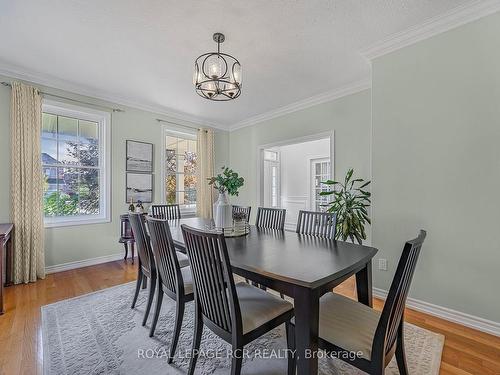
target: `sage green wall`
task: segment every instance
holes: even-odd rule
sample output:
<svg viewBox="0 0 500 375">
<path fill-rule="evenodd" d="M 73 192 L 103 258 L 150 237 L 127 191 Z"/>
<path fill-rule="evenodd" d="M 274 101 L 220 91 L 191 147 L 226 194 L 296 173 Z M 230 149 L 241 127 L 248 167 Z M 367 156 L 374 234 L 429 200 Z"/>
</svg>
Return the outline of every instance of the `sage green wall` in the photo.
<svg viewBox="0 0 500 375">
<path fill-rule="evenodd" d="M 239 196 L 231 200 L 236 203 L 251 204 L 256 213 L 257 201 L 257 166 L 258 146 L 335 130 L 334 156 L 335 176 L 343 176 L 348 169 L 352 167 L 360 177 L 370 178 L 370 123 L 371 115 L 370 104 L 371 98 L 369 89 L 361 92 L 272 119 L 258 124 L 230 132 L 229 136 L 230 142 L 229 150 L 231 167 L 240 173 L 245 179 L 245 185 L 241 190 Z M 252 213 L 252 221 L 255 217 L 255 213 Z"/>
<path fill-rule="evenodd" d="M 57 90 L 43 87 L 43 91 L 82 100 L 93 103 L 115 107 L 124 108 L 125 112 L 112 114 L 111 129 L 111 223 L 82 225 L 68 227 L 46 228 L 45 233 L 45 248 L 46 266 L 50 266 L 119 253 L 123 252 L 123 246 L 116 243 L 119 236 L 119 215 L 127 210 L 128 206 L 125 202 L 125 140 L 130 139 L 154 143 L 155 162 L 154 191 L 155 201 L 161 201 L 160 175 L 161 167 L 162 125 L 157 122 L 156 118 L 164 116 L 131 108 L 114 105 L 90 98 L 86 98 Z M 0 151 L 0 209 L 0 222 L 9 221 L 10 203 L 9 193 L 10 165 L 9 125 L 10 97 L 10 88 L 0 86 Z M 221 166 L 227 164 L 229 136 L 227 132 L 217 130 L 215 135 L 216 165 Z M 8 77 L 0 77 L 1 81 L 11 81 Z"/>
<path fill-rule="evenodd" d="M 428 229 L 428 236 L 415 275 L 410 296 L 432 303 L 500 322 L 500 301 L 498 289 L 500 282 L 500 246 L 498 240 L 500 201 L 500 12 L 493 15 L 376 59 L 372 65 L 373 121 L 372 165 L 373 177 L 373 220 L 372 243 L 380 250 L 378 257 L 389 258 L 389 272 L 374 270 L 375 286 L 385 289 L 389 287 L 404 240 L 415 236 L 420 228 Z"/>
</svg>

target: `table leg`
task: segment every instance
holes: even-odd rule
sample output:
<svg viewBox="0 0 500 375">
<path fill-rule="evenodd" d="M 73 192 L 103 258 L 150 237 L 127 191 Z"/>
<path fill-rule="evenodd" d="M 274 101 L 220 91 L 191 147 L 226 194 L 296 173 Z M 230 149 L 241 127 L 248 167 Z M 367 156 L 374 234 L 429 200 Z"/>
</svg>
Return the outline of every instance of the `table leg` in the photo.
<svg viewBox="0 0 500 375">
<path fill-rule="evenodd" d="M 356 284 L 358 300 L 359 302 L 371 307 L 373 307 L 372 286 L 372 264 L 371 259 L 365 266 L 364 268 L 359 271 L 356 275 Z"/>
<path fill-rule="evenodd" d="M 301 288 L 296 291 L 294 298 L 295 314 L 295 329 L 297 364 L 297 375 L 316 375 L 318 372 L 318 359 L 317 355 L 318 345 L 319 317 L 319 294 L 309 289 Z"/>
</svg>

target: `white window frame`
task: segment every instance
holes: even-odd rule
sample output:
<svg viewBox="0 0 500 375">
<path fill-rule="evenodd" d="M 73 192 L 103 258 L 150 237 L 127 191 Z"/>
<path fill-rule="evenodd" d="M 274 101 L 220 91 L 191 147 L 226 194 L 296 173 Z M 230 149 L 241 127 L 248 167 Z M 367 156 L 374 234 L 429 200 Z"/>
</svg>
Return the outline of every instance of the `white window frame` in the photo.
<svg viewBox="0 0 500 375">
<path fill-rule="evenodd" d="M 162 138 L 161 161 L 161 192 L 162 190 L 161 200 L 162 204 L 166 204 L 166 196 L 165 192 L 166 174 L 165 166 L 166 160 L 166 146 L 167 148 L 166 139 L 167 136 L 178 137 L 197 141 L 197 133 L 196 129 L 190 130 L 186 128 L 178 128 L 171 125 L 164 125 L 162 129 Z M 198 191 L 197 193 L 197 203 L 192 207 L 186 207 L 185 205 L 179 204 L 179 206 L 182 216 L 195 216 L 197 211 L 198 197 Z M 196 150 L 197 154 L 198 156 L 198 150 Z M 198 175 L 198 170 L 196 174 Z"/>
<path fill-rule="evenodd" d="M 100 198 L 99 200 L 100 206 L 98 215 L 84 215 L 70 216 L 44 217 L 44 226 L 47 228 L 91 224 L 107 223 L 111 221 L 111 139 L 110 135 L 111 119 L 111 114 L 107 112 L 101 111 L 91 108 L 78 106 L 66 103 L 44 99 L 42 105 L 42 112 L 63 116 L 81 119 L 98 123 L 99 129 L 99 164 Z"/>
</svg>

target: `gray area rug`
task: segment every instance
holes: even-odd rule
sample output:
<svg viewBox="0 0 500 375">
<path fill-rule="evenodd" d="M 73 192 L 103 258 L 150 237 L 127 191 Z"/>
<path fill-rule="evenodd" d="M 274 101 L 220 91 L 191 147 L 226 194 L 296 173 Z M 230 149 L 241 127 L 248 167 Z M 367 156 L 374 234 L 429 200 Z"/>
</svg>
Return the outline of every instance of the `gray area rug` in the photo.
<svg viewBox="0 0 500 375">
<path fill-rule="evenodd" d="M 194 308 L 191 302 L 187 306 L 176 356 L 172 364 L 167 363 L 170 342 L 172 338 L 175 313 L 175 302 L 165 296 L 160 317 L 154 337 L 149 339 L 149 330 L 152 314 L 146 328 L 141 326 L 148 290 L 141 290 L 136 309 L 130 308 L 136 282 L 125 284 L 42 307 L 42 325 L 44 364 L 44 375 L 65 374 L 185 374 L 188 368 L 193 328 Z M 286 374 L 285 341 L 284 327 L 279 327 L 245 347 L 243 374 L 277 375 Z M 443 336 L 406 323 L 406 348 L 410 373 L 414 375 L 438 375 L 444 340 Z M 196 374 L 229 374 L 230 362 L 230 347 L 205 327 Z M 337 359 L 319 359 L 320 374 L 343 374 L 356 375 L 362 372 Z M 394 358 L 385 374 L 399 374 Z"/>
</svg>

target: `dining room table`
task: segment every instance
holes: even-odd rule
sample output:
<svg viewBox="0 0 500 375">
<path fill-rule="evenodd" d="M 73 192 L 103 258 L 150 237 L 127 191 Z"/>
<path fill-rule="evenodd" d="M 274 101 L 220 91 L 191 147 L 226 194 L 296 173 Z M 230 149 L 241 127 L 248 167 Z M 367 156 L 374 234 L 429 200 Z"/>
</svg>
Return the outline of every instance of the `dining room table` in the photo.
<svg viewBox="0 0 500 375">
<path fill-rule="evenodd" d="M 297 366 L 297 375 L 310 375 L 318 373 L 318 357 L 319 305 L 320 297 L 355 274 L 358 301 L 372 307 L 372 259 L 378 251 L 373 247 L 281 230 L 274 230 L 249 226 L 249 234 L 226 238 L 227 249 L 233 273 L 250 280 L 264 287 L 272 289 L 294 299 Z M 213 230 L 213 220 L 196 217 L 173 220 L 169 220 L 170 229 L 175 245 L 181 251 L 185 249 L 181 226 L 183 224 L 202 230 Z"/>
</svg>

